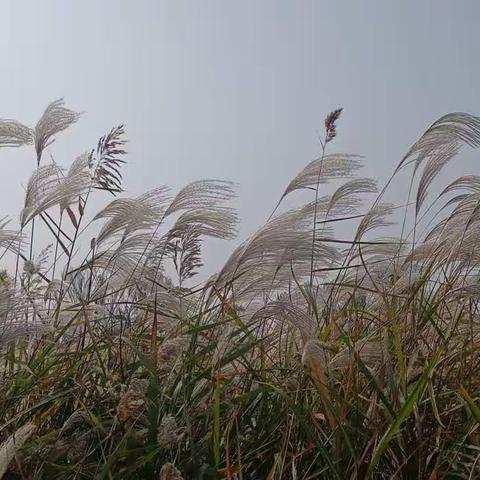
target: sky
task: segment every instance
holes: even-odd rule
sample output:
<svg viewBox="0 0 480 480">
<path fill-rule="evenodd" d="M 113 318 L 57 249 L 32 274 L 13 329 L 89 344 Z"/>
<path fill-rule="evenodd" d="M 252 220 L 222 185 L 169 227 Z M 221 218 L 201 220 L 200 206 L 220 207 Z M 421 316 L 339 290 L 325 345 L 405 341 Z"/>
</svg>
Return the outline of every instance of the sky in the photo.
<svg viewBox="0 0 480 480">
<path fill-rule="evenodd" d="M 238 183 L 237 207 L 241 218 L 240 240 L 265 221 L 290 179 L 319 153 L 319 141 L 325 115 L 341 105 L 343 109 L 334 150 L 365 155 L 365 174 L 384 182 L 407 149 L 436 118 L 453 110 L 480 114 L 480 41 L 478 35 L 480 4 L 479 0 L 330 1 L 204 0 L 200 1 L 112 0 L 3 0 L 0 21 L 0 118 L 14 118 L 33 126 L 49 102 L 63 96 L 70 108 L 85 112 L 80 122 L 59 137 L 50 150 L 58 163 L 68 165 L 79 154 L 92 148 L 98 139 L 114 125 L 125 124 L 128 140 L 129 162 L 125 169 L 125 188 L 130 196 L 164 184 L 178 188 L 190 181 L 205 178 L 229 179 Z M 0 217 L 8 215 L 16 221 L 23 202 L 23 188 L 35 166 L 33 150 L 0 150 Z M 216 244 L 206 252 L 211 266 L 233 246 Z"/>
</svg>

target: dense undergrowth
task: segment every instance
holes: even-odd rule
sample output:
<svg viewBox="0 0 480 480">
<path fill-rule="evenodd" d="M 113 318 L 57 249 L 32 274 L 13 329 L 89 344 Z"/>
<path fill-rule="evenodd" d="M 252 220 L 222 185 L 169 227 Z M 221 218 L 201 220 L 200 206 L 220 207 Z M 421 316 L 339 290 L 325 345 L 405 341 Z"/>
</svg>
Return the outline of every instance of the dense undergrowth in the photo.
<svg viewBox="0 0 480 480">
<path fill-rule="evenodd" d="M 340 109 L 327 116 L 321 154 L 290 182 L 267 223 L 233 251 L 219 272 L 201 285 L 195 284 L 195 275 L 202 266 L 201 245 L 205 238 L 234 239 L 238 219 L 229 204 L 234 195 L 233 184 L 215 179 L 195 182 L 174 193 L 164 186 L 132 199 L 123 196 L 121 169 L 125 160 L 123 127 L 117 127 L 99 140 L 97 146 L 63 169 L 51 160 L 46 150 L 57 135 L 80 118 L 58 101 L 51 104 L 33 129 L 11 120 L 0 120 L 0 147 L 32 147 L 32 175 L 27 185 L 19 231 L 9 230 L 4 220 L 0 229 L 1 256 L 6 266 L 0 278 L 0 477 L 16 479 L 281 479 L 397 478 L 401 479 L 480 478 L 479 275 L 480 177 L 464 176 L 435 189 L 431 185 L 448 161 L 461 162 L 457 154 L 461 146 L 480 147 L 480 118 L 456 112 L 435 122 L 400 161 L 387 187 L 404 171 L 410 169 L 410 191 L 403 206 L 382 203 L 386 188 L 378 193 L 374 181 L 356 176 L 363 163 L 359 156 L 332 153 Z M 309 201 L 286 211 L 282 201 L 296 190 L 309 190 Z M 92 197 L 106 201 L 99 213 L 92 212 Z M 350 226 L 350 239 L 335 233 L 342 224 Z M 8 158 L 8 148 L 1 148 L 0 160 Z"/>
</svg>

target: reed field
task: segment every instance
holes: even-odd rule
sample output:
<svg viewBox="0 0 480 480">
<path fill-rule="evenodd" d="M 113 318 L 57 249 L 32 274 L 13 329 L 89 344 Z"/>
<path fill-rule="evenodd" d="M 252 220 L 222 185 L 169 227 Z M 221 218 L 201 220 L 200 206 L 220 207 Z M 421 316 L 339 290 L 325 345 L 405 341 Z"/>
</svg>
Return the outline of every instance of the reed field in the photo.
<svg viewBox="0 0 480 480">
<path fill-rule="evenodd" d="M 119 125 L 92 142 L 91 150 L 57 163 L 54 140 L 68 129 L 74 143 L 74 124 L 82 118 L 58 99 L 48 106 L 33 129 L 15 120 L 0 120 L 0 162 L 8 162 L 12 147 L 31 152 L 31 177 L 17 180 L 26 187 L 24 204 L 18 206 L 18 217 L 0 221 L 0 479 L 227 479 L 231 480 L 318 479 L 480 479 L 480 176 L 462 174 L 462 154 L 480 146 L 480 118 L 466 113 L 450 113 L 434 122 L 392 167 L 392 177 L 383 185 L 362 176 L 363 157 L 336 152 L 336 136 L 341 134 L 342 109 L 327 114 L 317 156 L 283 188 L 282 197 L 271 199 L 271 217 L 247 239 L 237 239 L 239 219 L 233 206 L 236 184 L 220 179 L 200 179 L 177 190 L 161 185 L 137 197 L 128 197 L 122 173 L 128 158 L 128 131 Z M 201 249 L 212 239 L 230 242 L 231 252 L 217 272 L 204 272 Z M 387 196 L 396 187 L 404 197 L 400 204 L 388 203 Z M 444 167 L 455 165 L 456 178 L 446 177 Z"/>
</svg>

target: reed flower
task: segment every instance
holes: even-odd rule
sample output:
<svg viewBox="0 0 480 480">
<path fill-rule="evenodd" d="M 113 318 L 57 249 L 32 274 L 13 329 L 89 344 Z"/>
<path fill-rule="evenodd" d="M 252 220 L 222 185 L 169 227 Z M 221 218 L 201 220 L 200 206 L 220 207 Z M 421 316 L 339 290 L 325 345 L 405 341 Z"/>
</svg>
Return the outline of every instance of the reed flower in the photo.
<svg viewBox="0 0 480 480">
<path fill-rule="evenodd" d="M 182 440 L 183 436 L 183 431 L 179 428 L 174 416 L 168 414 L 163 417 L 157 431 L 157 440 L 160 446 L 167 449 L 174 448 Z"/>
<path fill-rule="evenodd" d="M 121 396 L 117 408 L 117 415 L 120 421 L 125 421 L 136 418 L 141 414 L 145 407 L 146 401 L 146 393 L 148 385 L 147 381 L 143 379 L 133 379 L 128 388 Z"/>
<path fill-rule="evenodd" d="M 179 470 L 171 463 L 167 463 L 162 466 L 162 467 L 160 471 L 159 478 L 159 480 L 183 480 L 183 478 Z"/>
</svg>

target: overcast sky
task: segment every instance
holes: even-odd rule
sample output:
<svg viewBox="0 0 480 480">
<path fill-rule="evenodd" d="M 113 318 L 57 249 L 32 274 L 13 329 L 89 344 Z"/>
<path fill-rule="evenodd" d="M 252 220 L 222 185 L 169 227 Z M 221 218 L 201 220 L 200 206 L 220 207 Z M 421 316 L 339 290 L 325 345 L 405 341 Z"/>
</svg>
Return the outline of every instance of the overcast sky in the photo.
<svg viewBox="0 0 480 480">
<path fill-rule="evenodd" d="M 57 161 L 68 165 L 76 155 L 90 149 L 100 136 L 116 124 L 126 124 L 130 153 L 125 185 L 129 193 L 136 194 L 164 183 L 177 187 L 199 178 L 225 178 L 239 182 L 239 209 L 242 220 L 242 238 L 265 220 L 288 181 L 319 152 L 318 139 L 326 112 L 343 105 L 336 150 L 364 154 L 368 163 L 365 172 L 383 181 L 412 142 L 436 117 L 454 110 L 480 114 L 480 43 L 479 39 L 480 7 L 479 0 L 345 1 L 266 1 L 252 0 L 224 1 L 94 0 L 90 1 L 2 0 L 0 18 L 0 117 L 14 118 L 33 126 L 47 104 L 62 96 L 69 107 L 86 112 L 80 123 L 61 136 L 51 149 Z M 22 189 L 35 165 L 32 151 L 0 151 L 1 171 L 0 214 L 17 218 L 23 199 Z"/>
</svg>

